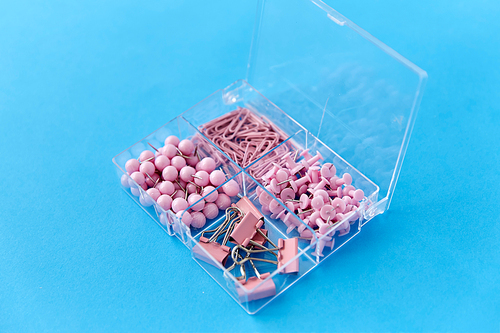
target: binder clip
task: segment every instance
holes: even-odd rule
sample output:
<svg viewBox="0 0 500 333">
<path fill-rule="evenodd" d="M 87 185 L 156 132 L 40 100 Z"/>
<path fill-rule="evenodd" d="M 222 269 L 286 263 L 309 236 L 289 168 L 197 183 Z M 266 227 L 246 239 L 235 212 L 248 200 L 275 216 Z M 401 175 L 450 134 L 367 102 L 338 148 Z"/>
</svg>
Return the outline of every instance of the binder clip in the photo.
<svg viewBox="0 0 500 333">
<path fill-rule="evenodd" d="M 200 248 L 202 248 L 207 252 L 218 262 L 223 266 L 224 266 L 231 251 L 231 249 L 226 245 L 237 221 L 239 221 L 241 217 L 241 211 L 237 208 L 231 207 L 226 210 L 226 219 L 220 226 L 215 229 L 202 232 L 199 243 L 193 248 L 193 252 L 194 256 L 208 263 L 218 267 L 212 258 L 208 257 L 205 252 Z M 216 240 L 224 234 L 223 242 L 219 244 Z M 208 233 L 214 233 L 210 238 L 206 238 L 204 235 Z"/>
<path fill-rule="evenodd" d="M 240 223 L 236 225 L 231 233 L 230 237 L 235 243 L 240 245 L 247 246 L 252 239 L 255 235 L 260 229 L 264 222 L 262 219 L 259 219 L 250 211 L 245 214 Z"/>
<path fill-rule="evenodd" d="M 293 259 L 298 253 L 298 238 L 291 238 L 289 239 L 278 239 L 278 246 L 279 250 L 278 253 L 278 269 Z M 289 264 L 279 273 L 286 273 L 288 274 L 293 273 L 297 273 L 299 270 L 299 261 L 297 257 Z"/>
</svg>

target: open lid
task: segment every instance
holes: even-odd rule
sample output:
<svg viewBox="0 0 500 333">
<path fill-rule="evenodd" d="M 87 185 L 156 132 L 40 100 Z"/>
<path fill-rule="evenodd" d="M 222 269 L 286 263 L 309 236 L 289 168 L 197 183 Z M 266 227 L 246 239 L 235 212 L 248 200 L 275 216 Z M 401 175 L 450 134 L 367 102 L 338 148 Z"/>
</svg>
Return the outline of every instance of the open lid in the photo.
<svg viewBox="0 0 500 333">
<path fill-rule="evenodd" d="M 427 77 L 426 72 L 416 66 L 362 29 L 319 0 L 260 0 L 257 12 L 256 22 L 248 66 L 247 81 L 284 111 L 293 117 L 308 130 L 379 186 L 381 197 L 376 210 L 379 214 L 388 208 L 403 161 Z"/>
</svg>

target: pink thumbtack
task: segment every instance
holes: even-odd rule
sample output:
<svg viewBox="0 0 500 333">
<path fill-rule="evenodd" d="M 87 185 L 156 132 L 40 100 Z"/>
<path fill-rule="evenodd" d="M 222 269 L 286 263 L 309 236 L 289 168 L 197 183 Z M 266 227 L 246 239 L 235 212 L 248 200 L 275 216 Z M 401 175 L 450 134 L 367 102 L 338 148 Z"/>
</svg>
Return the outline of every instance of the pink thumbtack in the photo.
<svg viewBox="0 0 500 333">
<path fill-rule="evenodd" d="M 288 176 L 287 172 L 283 170 L 278 170 L 276 174 L 276 180 L 278 183 L 285 182 L 283 181 L 287 180 Z"/>
<path fill-rule="evenodd" d="M 265 191 L 260 194 L 262 195 L 259 195 L 259 203 L 264 206 L 269 206 L 270 202 L 274 199 Z"/>
<path fill-rule="evenodd" d="M 178 147 L 180 151 L 183 155 L 187 156 L 191 155 L 194 151 L 195 147 L 193 143 L 189 140 L 187 139 L 185 139 L 179 142 Z"/>
<path fill-rule="evenodd" d="M 346 207 L 346 203 L 341 199 L 340 198 L 336 198 L 332 200 L 331 204 L 336 211 L 338 213 L 342 213 L 344 212 Z"/>
<path fill-rule="evenodd" d="M 300 196 L 300 208 L 304 210 L 305 209 L 309 206 L 310 202 L 310 199 L 307 194 L 306 195 L 305 193 Z"/>
<path fill-rule="evenodd" d="M 165 145 L 170 144 L 174 145 L 174 147 L 177 147 L 180 141 L 179 138 L 174 135 L 171 135 L 165 139 Z"/>
<path fill-rule="evenodd" d="M 201 170 L 199 171 L 197 171 L 194 176 L 194 182 L 198 185 L 203 187 L 208 185 L 210 182 L 209 175 L 207 171 Z"/>
<path fill-rule="evenodd" d="M 300 153 L 300 156 L 304 157 L 305 160 L 310 160 L 308 159 L 312 158 L 312 155 L 309 154 L 309 149 L 308 149 L 304 150 L 304 151 Z"/>
<path fill-rule="evenodd" d="M 224 183 L 226 179 L 224 172 L 223 172 L 220 170 L 215 170 L 210 173 L 210 181 L 213 186 L 217 187 Z"/>
<path fill-rule="evenodd" d="M 223 193 L 219 193 L 217 198 L 214 202 L 217 207 L 221 210 L 225 210 L 229 207 L 231 206 L 231 200 L 229 196 Z"/>
<path fill-rule="evenodd" d="M 288 153 L 281 159 L 286 161 L 287 165 L 288 168 L 293 169 L 297 166 L 297 162 L 296 164 L 294 160 L 293 160 L 291 156 L 293 154 L 290 152 Z"/>
<path fill-rule="evenodd" d="M 293 259 L 298 253 L 298 238 L 282 239 L 280 238 L 278 241 L 278 246 L 279 250 L 278 255 L 278 270 L 284 265 Z M 288 274 L 293 273 L 297 273 L 299 270 L 299 261 L 296 257 L 288 266 L 283 269 L 280 273 L 286 273 Z"/>
<path fill-rule="evenodd" d="M 232 179 L 223 185 L 222 184 L 222 189 L 229 197 L 235 196 L 240 192 L 240 188 L 238 183 L 233 179 Z"/>
<path fill-rule="evenodd" d="M 204 227 L 206 223 L 206 217 L 203 213 L 199 212 L 194 212 L 192 213 L 191 214 L 192 219 L 191 224 L 191 226 L 198 229 Z"/>
<path fill-rule="evenodd" d="M 179 175 L 180 179 L 186 182 L 192 182 L 194 178 L 193 176 L 195 173 L 196 172 L 194 168 L 190 166 L 184 166 L 181 170 L 180 168 Z"/>
<path fill-rule="evenodd" d="M 204 208 L 203 209 L 203 213 L 206 217 L 208 219 L 213 219 L 217 217 L 219 213 L 219 209 L 215 203 L 206 203 Z"/>
<path fill-rule="evenodd" d="M 285 202 L 289 200 L 293 200 L 295 197 L 295 192 L 290 188 L 286 188 L 282 190 L 280 196 L 281 200 Z"/>
<path fill-rule="evenodd" d="M 311 200 L 311 205 L 315 210 L 319 210 L 324 206 L 324 202 L 323 197 L 319 196 L 314 198 Z"/>
<path fill-rule="evenodd" d="M 140 162 L 138 160 L 134 159 L 131 159 L 126 162 L 125 167 L 126 171 L 130 174 L 131 174 L 134 172 L 139 171 L 140 166 Z"/>
<path fill-rule="evenodd" d="M 323 190 L 319 189 L 321 190 L 316 190 L 313 195 L 314 198 L 322 196 L 323 200 L 325 203 L 329 201 L 329 197 L 328 193 L 324 190 Z"/>
<path fill-rule="evenodd" d="M 269 209 L 272 213 L 277 214 L 286 209 L 281 205 L 277 199 L 273 199 L 270 203 L 269 205 Z"/>
<path fill-rule="evenodd" d="M 358 189 L 354 191 L 353 190 L 349 191 L 349 194 L 354 200 L 359 202 L 360 201 L 364 198 L 364 194 L 363 190 L 359 189 Z"/>
<path fill-rule="evenodd" d="M 323 159 L 323 157 L 319 151 L 317 151 L 316 155 L 313 157 L 307 160 L 307 163 L 310 165 L 312 165 L 321 159 L 322 161 Z"/>
<path fill-rule="evenodd" d="M 215 202 L 217 199 L 219 195 L 218 193 L 213 186 L 206 186 L 203 190 L 201 194 L 204 198 L 205 197 L 206 202 Z"/>
<path fill-rule="evenodd" d="M 171 144 L 165 144 L 162 151 L 163 151 L 163 155 L 171 159 L 177 155 L 177 148 L 175 145 Z"/>
<path fill-rule="evenodd" d="M 198 212 L 202 210 L 203 210 L 204 206 L 205 206 L 205 202 L 199 194 L 193 193 L 188 196 L 188 200 L 187 200 L 189 205 L 194 205 L 190 208 L 194 211 Z"/>
<path fill-rule="evenodd" d="M 341 178 L 343 179 L 345 184 L 347 185 L 351 185 L 352 183 L 352 176 L 348 173 L 344 173 L 343 177 Z"/>
<path fill-rule="evenodd" d="M 161 156 L 156 157 L 154 163 L 156 167 L 157 170 L 158 168 L 158 171 L 162 172 L 165 168 L 166 167 L 170 165 L 170 159 L 167 157 L 163 155 L 159 155 Z"/>
</svg>

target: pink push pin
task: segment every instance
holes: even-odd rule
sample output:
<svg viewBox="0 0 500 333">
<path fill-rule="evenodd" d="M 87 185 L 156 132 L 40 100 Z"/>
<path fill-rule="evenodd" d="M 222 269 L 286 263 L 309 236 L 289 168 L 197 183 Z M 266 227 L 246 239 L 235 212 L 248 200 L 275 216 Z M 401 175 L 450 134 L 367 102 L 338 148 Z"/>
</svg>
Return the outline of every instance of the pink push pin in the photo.
<svg viewBox="0 0 500 333">
<path fill-rule="evenodd" d="M 217 207 L 221 210 L 225 210 L 231 206 L 231 200 L 229 196 L 223 193 L 219 193 L 217 198 L 214 202 Z"/>
<path fill-rule="evenodd" d="M 158 155 L 160 156 L 156 157 L 154 162 L 156 169 L 157 169 L 161 172 L 168 166 L 170 165 L 170 159 L 167 157 L 163 155 Z"/>
<path fill-rule="evenodd" d="M 155 166 L 152 162 L 143 162 L 140 166 L 139 171 L 145 174 L 153 175 L 154 174 L 156 169 Z"/>
<path fill-rule="evenodd" d="M 158 190 L 154 188 L 151 188 L 146 191 L 146 193 L 153 199 L 151 200 L 157 201 L 161 194 Z"/>
<path fill-rule="evenodd" d="M 193 156 L 187 156 L 189 157 L 185 158 L 187 165 L 192 166 L 190 167 L 195 167 L 199 161 L 199 158 L 195 155 L 191 155 Z"/>
<path fill-rule="evenodd" d="M 290 200 L 294 200 L 295 198 L 295 192 L 290 188 L 286 188 L 281 191 L 280 197 L 282 201 L 286 202 Z"/>
<path fill-rule="evenodd" d="M 314 198 L 319 197 L 323 198 L 323 200 L 325 203 L 329 202 L 330 197 L 329 196 L 327 192 L 328 191 L 322 190 L 315 190 L 313 196 Z"/>
<path fill-rule="evenodd" d="M 189 227 L 190 226 L 192 221 L 192 217 L 190 213 L 186 211 L 183 210 L 178 212 L 177 211 L 176 215 L 179 219 L 180 217 L 181 222 L 185 224 L 185 225 Z"/>
<path fill-rule="evenodd" d="M 121 185 L 126 188 L 130 188 L 129 179 L 128 175 L 124 174 L 123 174 L 120 179 L 121 181 Z"/>
<path fill-rule="evenodd" d="M 186 161 L 183 157 L 179 156 L 174 156 L 171 160 L 171 166 L 172 166 L 176 168 L 176 170 L 180 171 L 182 168 L 186 166 Z M 194 170 L 192 174 L 196 173 L 194 172 Z"/>
<path fill-rule="evenodd" d="M 186 189 L 188 193 L 188 194 L 197 193 L 198 191 L 198 186 L 191 182 L 187 184 L 186 185 Z"/>
<path fill-rule="evenodd" d="M 171 144 L 167 144 L 163 147 L 162 151 L 164 156 L 169 157 L 167 158 L 171 159 L 177 155 L 177 148 L 175 145 Z"/>
<path fill-rule="evenodd" d="M 183 198 L 175 198 L 172 203 L 172 209 L 175 213 L 179 213 L 177 212 L 187 209 L 188 207 L 189 206 L 187 201 Z"/>
<path fill-rule="evenodd" d="M 198 194 L 195 193 L 188 196 L 188 204 L 193 206 L 191 206 L 191 209 L 194 211 L 199 212 L 199 211 L 203 210 L 204 206 L 205 206 L 205 202 L 199 194 Z"/>
<path fill-rule="evenodd" d="M 219 213 L 219 209 L 215 203 L 206 203 L 204 208 L 203 209 L 203 213 L 206 217 L 208 219 L 213 219 L 217 217 Z"/>
<path fill-rule="evenodd" d="M 285 181 L 286 179 L 287 181 L 288 176 L 287 172 L 282 169 L 277 171 L 275 179 L 276 179 L 276 181 L 280 183 Z"/>
<path fill-rule="evenodd" d="M 269 182 L 271 183 L 267 186 L 266 187 L 269 191 L 275 194 L 280 192 L 280 187 L 276 179 L 273 179 Z"/>
<path fill-rule="evenodd" d="M 260 194 L 262 195 L 259 195 L 259 203 L 263 206 L 269 206 L 270 202 L 274 199 L 265 191 Z"/>
<path fill-rule="evenodd" d="M 330 178 L 334 176 L 336 172 L 336 170 L 332 163 L 326 163 L 321 167 L 321 171 L 320 172 L 322 177 L 326 178 Z"/>
<path fill-rule="evenodd" d="M 210 182 L 209 174 L 207 171 L 201 170 L 199 171 L 197 171 L 194 176 L 194 182 L 198 185 L 203 187 L 208 185 Z"/>
<path fill-rule="evenodd" d="M 274 214 L 277 214 L 281 212 L 286 209 L 280 204 L 280 203 L 278 200 L 274 199 L 270 202 L 269 206 L 269 210 Z"/>
<path fill-rule="evenodd" d="M 165 167 L 163 171 L 162 172 L 162 176 L 165 181 L 167 181 L 174 182 L 176 179 L 177 181 L 178 173 L 178 169 L 171 165 L 166 167 Z"/>
<path fill-rule="evenodd" d="M 152 175 L 148 174 L 144 175 L 147 177 L 145 177 L 146 183 L 148 187 L 153 187 L 158 184 L 160 180 L 160 176 L 158 174 L 154 173 Z"/>
<path fill-rule="evenodd" d="M 307 160 L 307 163 L 310 165 L 312 165 L 320 160 L 320 159 L 323 160 L 323 157 L 319 151 L 317 151 L 316 155 L 313 157 Z"/>
<path fill-rule="evenodd" d="M 179 138 L 174 135 L 171 135 L 165 139 L 165 145 L 171 144 L 172 145 L 175 147 L 177 147 L 180 141 Z"/>
<path fill-rule="evenodd" d="M 179 175 L 180 179 L 186 182 L 192 182 L 194 178 L 193 176 L 194 176 L 196 172 L 194 168 L 190 166 L 185 166 L 179 171 Z"/>
<path fill-rule="evenodd" d="M 240 189 L 240 188 L 237 182 L 233 179 L 231 180 L 230 180 L 222 186 L 223 191 L 229 196 L 235 196 L 239 193 Z"/>
<path fill-rule="evenodd" d="M 289 169 L 293 169 L 297 167 L 297 163 L 295 162 L 291 156 L 292 154 L 292 152 L 288 152 L 282 159 L 283 160 L 285 160 L 286 164 Z"/>
<path fill-rule="evenodd" d="M 202 170 L 208 172 L 206 173 L 210 173 L 215 170 L 216 164 L 213 158 L 209 157 L 205 157 L 207 158 L 203 158 L 196 166 L 196 170 L 200 171 Z"/>
<path fill-rule="evenodd" d="M 213 186 L 206 186 L 201 193 L 202 196 L 205 197 L 205 201 L 208 202 L 215 202 L 219 196 L 219 192 L 217 192 Z"/>
<path fill-rule="evenodd" d="M 300 154 L 301 157 L 304 157 L 305 160 L 308 160 L 313 157 L 312 156 L 311 154 L 310 156 L 309 149 L 307 149 L 303 151 Z"/>
<path fill-rule="evenodd" d="M 364 198 L 364 194 L 363 190 L 359 189 L 352 191 L 349 192 L 349 194 L 354 200 L 359 202 L 360 201 Z"/>
<path fill-rule="evenodd" d="M 185 198 L 185 191 L 178 189 L 180 190 L 177 190 L 173 193 L 171 197 L 173 198 L 171 199 L 181 198 Z"/>
<path fill-rule="evenodd" d="M 310 199 L 307 194 L 306 195 L 305 193 L 300 196 L 300 208 L 304 210 L 305 209 L 309 206 L 311 200 Z"/>
<path fill-rule="evenodd" d="M 332 200 L 331 205 L 335 209 L 337 213 L 342 213 L 344 212 L 346 207 L 346 203 L 341 199 L 340 198 L 336 198 Z"/>
<path fill-rule="evenodd" d="M 182 154 L 186 156 L 190 156 L 194 151 L 195 147 L 193 143 L 189 140 L 187 139 L 183 139 L 185 140 L 180 141 L 178 145 L 178 148 Z"/>
<path fill-rule="evenodd" d="M 210 181 L 213 186 L 217 187 L 224 183 L 226 179 L 224 172 L 223 172 L 220 170 L 215 170 L 210 173 Z"/>
<path fill-rule="evenodd" d="M 311 207 L 317 211 L 321 209 L 324 205 L 325 204 L 323 198 L 324 197 L 319 196 L 314 198 L 311 201 Z"/>
<path fill-rule="evenodd" d="M 204 227 L 206 223 L 206 217 L 203 213 L 194 211 L 196 212 L 191 213 L 192 220 L 191 223 L 191 227 L 199 229 L 200 228 Z"/>
<path fill-rule="evenodd" d="M 133 172 L 130 176 L 130 178 L 134 181 L 139 185 L 141 185 L 145 183 L 145 176 L 141 172 L 135 171 L 137 172 Z"/>
<path fill-rule="evenodd" d="M 206 202 L 215 202 L 217 199 L 219 195 L 219 194 L 215 189 L 213 186 L 206 186 L 203 190 L 201 194 L 205 199 Z"/>
<path fill-rule="evenodd" d="M 125 167 L 126 171 L 130 174 L 131 174 L 134 172 L 139 171 L 140 166 L 140 162 L 138 160 L 134 159 L 131 159 L 126 162 Z"/>
<path fill-rule="evenodd" d="M 161 208 L 165 210 L 166 211 L 171 209 L 172 199 L 169 195 L 167 195 L 163 194 L 158 197 L 157 202 Z"/>
<path fill-rule="evenodd" d="M 155 154 L 152 151 L 146 150 L 142 152 L 139 157 L 140 162 L 150 161 L 154 159 L 155 158 Z"/>
</svg>

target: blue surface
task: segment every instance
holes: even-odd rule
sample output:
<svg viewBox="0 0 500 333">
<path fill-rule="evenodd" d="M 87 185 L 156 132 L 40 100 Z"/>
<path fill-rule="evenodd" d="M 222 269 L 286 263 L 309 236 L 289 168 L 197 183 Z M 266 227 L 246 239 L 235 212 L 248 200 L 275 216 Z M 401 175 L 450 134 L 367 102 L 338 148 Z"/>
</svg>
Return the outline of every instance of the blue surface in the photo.
<svg viewBox="0 0 500 333">
<path fill-rule="evenodd" d="M 3 186 L 0 203 L 0 332 L 219 331 L 500 331 L 500 272 L 499 237 L 500 93 L 500 6 L 498 1 L 326 1 L 336 9 L 427 71 L 430 78 L 390 211 L 368 223 L 357 238 L 254 317 L 246 314 L 190 257 L 183 244 L 165 234 L 119 188 L 112 170 L 111 157 L 219 88 L 245 76 L 255 1 L 238 2 L 214 8 L 206 1 L 187 2 L 127 1 L 52 2 L 23 0 L 0 3 L 0 169 Z"/>
</svg>

